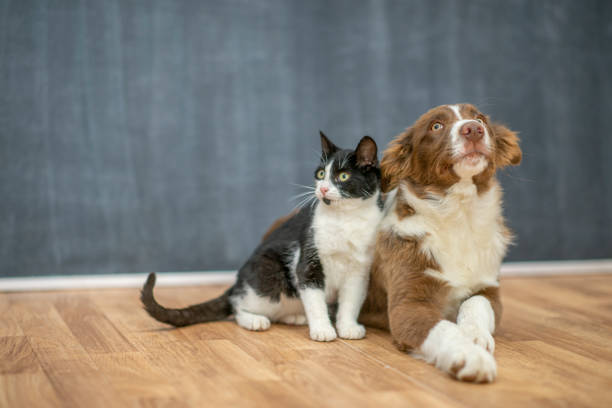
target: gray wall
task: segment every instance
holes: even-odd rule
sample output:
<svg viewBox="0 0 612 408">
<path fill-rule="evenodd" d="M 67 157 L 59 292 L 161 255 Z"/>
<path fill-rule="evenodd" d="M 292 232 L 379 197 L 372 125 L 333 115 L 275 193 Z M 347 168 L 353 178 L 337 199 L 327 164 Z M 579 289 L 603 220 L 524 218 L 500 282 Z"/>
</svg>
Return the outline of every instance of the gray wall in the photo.
<svg viewBox="0 0 612 408">
<path fill-rule="evenodd" d="M 500 175 L 506 192 L 506 214 L 519 239 L 507 260 L 538 260 L 612 257 L 612 147 L 610 125 L 612 110 L 612 8 L 607 1 L 513 0 L 485 1 L 237 1 L 0 1 L 0 272 L 1 276 L 225 269 L 238 268 L 272 220 L 294 207 L 289 198 L 300 191 L 290 183 L 310 184 L 318 152 L 318 128 L 342 146 L 352 146 L 363 134 L 373 135 L 382 147 L 427 109 L 438 104 L 469 101 L 521 133 L 525 163 Z"/>
</svg>

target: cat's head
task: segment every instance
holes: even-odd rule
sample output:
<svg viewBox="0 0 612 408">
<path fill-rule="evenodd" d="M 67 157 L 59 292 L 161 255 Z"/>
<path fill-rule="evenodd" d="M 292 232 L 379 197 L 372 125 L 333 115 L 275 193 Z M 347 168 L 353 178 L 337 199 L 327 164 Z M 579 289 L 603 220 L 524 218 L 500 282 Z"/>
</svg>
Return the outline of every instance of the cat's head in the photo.
<svg viewBox="0 0 612 408">
<path fill-rule="evenodd" d="M 320 131 L 322 149 L 321 162 L 315 171 L 315 178 L 316 182 L 315 193 L 316 197 L 325 204 L 330 205 L 348 199 L 367 199 L 376 194 L 380 188 L 380 170 L 377 155 L 377 146 L 374 140 L 368 136 L 364 136 L 354 150 L 338 148 Z"/>
</svg>

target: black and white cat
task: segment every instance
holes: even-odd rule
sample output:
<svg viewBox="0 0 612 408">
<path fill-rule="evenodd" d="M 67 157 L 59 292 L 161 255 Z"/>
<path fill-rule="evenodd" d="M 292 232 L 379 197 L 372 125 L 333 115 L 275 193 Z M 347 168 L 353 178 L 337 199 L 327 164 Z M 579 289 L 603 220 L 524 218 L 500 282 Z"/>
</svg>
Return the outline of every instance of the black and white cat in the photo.
<svg viewBox="0 0 612 408">
<path fill-rule="evenodd" d="M 168 309 L 158 304 L 152 295 L 156 274 L 150 274 L 141 292 L 141 299 L 148 313 L 157 320 L 176 326 L 181 326 L 223 319 L 233 314 L 238 325 L 250 330 L 267 330 L 272 322 L 301 325 L 308 323 L 311 339 L 319 341 L 330 341 L 336 338 L 357 339 L 365 337 L 365 328 L 356 321 L 366 295 L 378 224 L 382 217 L 382 202 L 376 142 L 368 136 L 363 137 L 355 150 L 339 149 L 321 132 L 322 155 L 320 164 L 315 173 L 316 185 L 313 190 L 317 200 L 314 206 L 304 206 L 265 238 L 238 272 L 237 282 L 218 298 L 182 309 Z M 328 305 L 337 302 L 336 333 L 329 316 Z"/>
</svg>

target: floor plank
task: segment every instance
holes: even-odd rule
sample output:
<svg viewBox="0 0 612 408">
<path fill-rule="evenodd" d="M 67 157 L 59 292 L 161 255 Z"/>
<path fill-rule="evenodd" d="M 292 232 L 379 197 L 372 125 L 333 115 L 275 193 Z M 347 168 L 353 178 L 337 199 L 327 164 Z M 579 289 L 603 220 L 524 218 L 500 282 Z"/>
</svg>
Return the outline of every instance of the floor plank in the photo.
<svg viewBox="0 0 612 408">
<path fill-rule="evenodd" d="M 0 407 L 26 407 L 30 408 L 45 407 L 63 407 L 67 406 L 66 402 L 61 400 L 57 395 L 52 385 L 42 370 L 34 372 L 25 372 L 0 375 Z"/>
<path fill-rule="evenodd" d="M 248 407 L 369 407 L 373 406 L 482 407 L 548 407 L 612 407 L 612 276 L 564 276 L 539 278 L 507 278 L 502 281 L 504 316 L 496 338 L 497 380 L 491 385 L 466 384 L 455 381 L 430 365 L 399 352 L 392 346 L 388 333 L 370 328 L 366 339 L 355 341 L 339 340 L 323 344 L 309 340 L 307 327 L 275 325 L 267 332 L 247 332 L 229 320 L 173 330 L 149 318 L 139 305 L 137 289 L 127 289 L 26 293 L 0 293 L 0 406 L 175 407 L 225 406 Z M 161 303 L 178 307 L 219 295 L 225 288 L 221 286 L 182 288 L 160 288 L 155 291 Z"/>
<path fill-rule="evenodd" d="M 54 303 L 55 308 L 78 341 L 89 354 L 125 352 L 136 351 L 129 341 L 116 329 L 112 323 L 98 307 L 86 296 L 79 295 L 59 297 Z"/>
</svg>

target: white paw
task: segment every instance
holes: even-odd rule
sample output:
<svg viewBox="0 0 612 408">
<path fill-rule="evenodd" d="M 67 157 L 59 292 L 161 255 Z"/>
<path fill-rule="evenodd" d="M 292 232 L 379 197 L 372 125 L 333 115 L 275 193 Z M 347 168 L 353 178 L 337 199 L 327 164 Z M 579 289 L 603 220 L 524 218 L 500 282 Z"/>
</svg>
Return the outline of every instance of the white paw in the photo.
<svg viewBox="0 0 612 408">
<path fill-rule="evenodd" d="M 323 326 L 310 326 L 310 339 L 317 341 L 331 341 L 336 339 L 337 335 L 335 329 L 330 325 Z"/>
<path fill-rule="evenodd" d="M 269 329 L 271 324 L 270 320 L 265 316 L 261 315 L 257 315 L 249 313 L 239 313 L 236 317 L 237 323 L 242 327 L 249 330 L 256 331 L 263 331 Z"/>
<path fill-rule="evenodd" d="M 305 315 L 288 315 L 280 319 L 280 322 L 285 324 L 292 325 L 303 325 L 307 324 L 307 319 Z"/>
<path fill-rule="evenodd" d="M 476 325 L 470 325 L 461 325 L 459 326 L 462 332 L 469 340 L 473 341 L 476 345 L 480 346 L 486 350 L 493 354 L 495 349 L 495 342 L 493 337 L 488 330 L 482 328 Z"/>
<path fill-rule="evenodd" d="M 336 326 L 339 337 L 345 339 L 361 339 L 365 337 L 366 331 L 364 326 L 355 322 L 345 323 L 344 324 L 338 323 Z"/>
<path fill-rule="evenodd" d="M 467 342 L 462 342 L 459 344 L 455 344 L 451 349 L 441 353 L 436 362 L 436 366 L 454 376 L 461 381 L 476 382 L 492 382 L 496 376 L 496 363 L 492 355 L 483 348 L 474 344 Z"/>
</svg>

